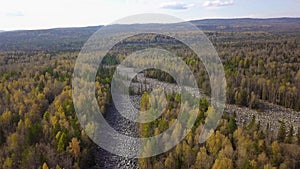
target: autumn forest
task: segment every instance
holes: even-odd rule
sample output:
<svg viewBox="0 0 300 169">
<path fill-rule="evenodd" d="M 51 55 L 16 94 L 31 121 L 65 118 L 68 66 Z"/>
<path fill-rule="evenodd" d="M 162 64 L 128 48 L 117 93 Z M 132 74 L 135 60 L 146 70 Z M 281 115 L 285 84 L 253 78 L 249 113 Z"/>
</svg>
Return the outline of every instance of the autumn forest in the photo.
<svg viewBox="0 0 300 169">
<path fill-rule="evenodd" d="M 263 23 L 257 21 L 256 25 L 252 27 L 241 26 L 239 30 L 232 20 L 225 24 L 226 29 L 219 29 L 224 23 L 220 21 L 211 21 L 215 24 L 198 21 L 193 23 L 204 30 L 207 37 L 211 40 L 217 51 L 223 64 L 227 83 L 226 104 L 235 106 L 237 110 L 253 110 L 259 114 L 244 122 L 238 121 L 239 113 L 227 108 L 218 124 L 217 128 L 206 142 L 199 144 L 199 137 L 207 116 L 213 111 L 209 99 L 204 98 L 200 100 L 197 119 L 191 132 L 176 147 L 165 153 L 153 157 L 136 159 L 136 167 L 143 169 L 175 169 L 238 168 L 245 169 L 300 168 L 300 36 L 300 31 L 295 29 L 295 25 L 300 28 L 300 20 L 279 19 L 275 21 L 271 19 Z M 75 112 L 72 95 L 72 81 L 74 65 L 83 44 L 99 27 L 89 27 L 85 28 L 70 28 L 34 31 L 16 31 L 0 33 L 0 168 L 6 169 L 29 168 L 55 169 L 84 168 L 97 168 L 98 147 L 89 137 L 80 124 Z M 109 52 L 98 70 L 95 83 L 95 94 L 100 110 L 106 116 L 113 104 L 110 92 L 110 85 L 115 66 L 121 62 L 125 56 L 135 50 L 142 49 L 142 45 L 158 46 L 176 53 L 190 66 L 197 79 L 197 83 L 202 92 L 209 97 L 211 92 L 208 76 L 203 65 L 200 60 L 195 59 L 195 54 L 173 39 L 153 34 L 148 34 L 130 38 L 116 46 Z M 170 127 L 177 117 L 180 106 L 184 105 L 180 100 L 180 93 L 166 93 L 167 107 L 159 118 L 150 123 L 137 125 L 137 134 L 142 137 L 153 136 L 163 132 Z M 144 72 L 145 77 L 165 83 L 175 83 L 171 76 L 164 72 L 157 70 L 148 70 Z M 131 95 L 136 95 L 140 97 L 139 104 L 140 108 L 145 110 L 149 108 L 149 94 L 141 82 L 141 87 L 136 91 L 131 91 Z M 258 116 L 273 106 L 278 108 L 282 116 L 275 120 L 270 116 L 270 121 L 263 124 Z M 292 122 L 285 120 L 290 116 L 289 112 L 294 112 L 297 118 Z M 147 64 L 149 60 L 142 58 L 138 61 L 141 66 Z M 174 137 L 183 133 L 173 132 Z M 258 26 L 270 25 L 269 29 Z M 276 123 L 278 127 L 272 127 L 272 123 Z"/>
</svg>

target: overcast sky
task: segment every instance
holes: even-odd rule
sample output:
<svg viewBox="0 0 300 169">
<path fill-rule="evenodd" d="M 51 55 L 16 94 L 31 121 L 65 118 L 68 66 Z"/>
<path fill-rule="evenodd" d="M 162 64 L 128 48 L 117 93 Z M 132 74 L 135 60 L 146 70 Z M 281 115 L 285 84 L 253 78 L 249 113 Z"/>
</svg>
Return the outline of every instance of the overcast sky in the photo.
<svg viewBox="0 0 300 169">
<path fill-rule="evenodd" d="M 40 29 L 62 27 L 94 26 L 99 25 L 108 24 L 123 17 L 135 14 L 146 13 L 162 13 L 172 15 L 186 20 L 210 18 L 241 18 L 245 17 L 258 18 L 281 17 L 300 17 L 300 0 L 184 0 L 173 1 L 167 0 L 0 0 L 0 30 Z"/>
</svg>

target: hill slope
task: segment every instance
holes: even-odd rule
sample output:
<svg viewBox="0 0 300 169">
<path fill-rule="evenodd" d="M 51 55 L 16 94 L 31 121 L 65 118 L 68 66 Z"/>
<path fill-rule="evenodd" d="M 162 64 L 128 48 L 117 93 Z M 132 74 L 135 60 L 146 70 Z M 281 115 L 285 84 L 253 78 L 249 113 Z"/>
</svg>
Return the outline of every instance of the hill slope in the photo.
<svg viewBox="0 0 300 169">
<path fill-rule="evenodd" d="M 70 28 L 62 28 L 43 30 L 34 30 L 18 31 L 2 32 L 0 35 L 0 50 L 4 51 L 23 50 L 46 50 L 79 51 L 84 43 L 92 34 L 98 30 L 102 26 L 94 26 L 92 27 Z M 275 33 L 300 33 L 300 18 L 283 18 L 261 19 L 257 19 L 245 18 L 243 19 L 217 19 L 195 20 L 190 22 L 194 24 L 204 31 L 233 32 L 252 31 L 263 31 Z M 172 29 L 172 26 L 169 28 Z"/>
</svg>

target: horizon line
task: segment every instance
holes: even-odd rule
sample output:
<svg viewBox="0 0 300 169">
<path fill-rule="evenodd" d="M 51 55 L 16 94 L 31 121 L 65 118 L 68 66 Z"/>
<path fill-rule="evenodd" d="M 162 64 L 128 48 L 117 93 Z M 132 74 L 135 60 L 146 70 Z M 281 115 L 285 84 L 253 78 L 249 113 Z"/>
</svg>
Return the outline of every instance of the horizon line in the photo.
<svg viewBox="0 0 300 169">
<path fill-rule="evenodd" d="M 194 19 L 190 19 L 185 22 L 189 22 L 202 21 L 209 20 L 225 20 L 244 19 L 259 19 L 263 20 L 272 19 L 300 19 L 300 15 L 299 17 L 289 16 L 282 16 L 278 17 L 214 17 L 208 18 Z M 46 30 L 63 29 L 80 28 L 99 27 L 110 25 L 111 24 L 102 24 L 98 25 L 91 25 L 73 26 L 57 26 L 45 28 L 40 28 L 34 29 L 36 28 L 30 29 L 23 29 L 5 30 L 0 30 L 0 33 L 5 32 L 24 31 L 31 31 Z M 118 25 L 126 25 L 143 24 L 163 24 L 161 23 L 132 23 L 130 24 L 115 24 Z M 165 23 L 168 24 L 173 24 L 171 23 Z"/>
</svg>

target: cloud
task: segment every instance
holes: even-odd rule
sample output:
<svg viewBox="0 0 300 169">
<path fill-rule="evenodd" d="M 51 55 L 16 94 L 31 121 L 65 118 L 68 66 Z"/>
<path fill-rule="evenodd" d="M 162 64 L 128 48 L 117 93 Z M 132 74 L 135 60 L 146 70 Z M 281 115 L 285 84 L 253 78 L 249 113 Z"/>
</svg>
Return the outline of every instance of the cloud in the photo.
<svg viewBox="0 0 300 169">
<path fill-rule="evenodd" d="M 23 12 L 19 11 L 14 11 L 10 12 L 7 12 L 5 15 L 9 17 L 17 17 L 24 16 Z"/>
<path fill-rule="evenodd" d="M 232 5 L 234 4 L 234 0 L 211 0 L 213 1 L 209 0 L 207 2 L 206 0 L 203 4 L 204 7 L 214 7 L 227 6 Z"/>
<path fill-rule="evenodd" d="M 164 9 L 170 9 L 177 10 L 188 9 L 194 7 L 194 4 L 188 4 L 181 2 L 168 2 L 161 4 L 161 5 L 160 7 Z"/>
</svg>

